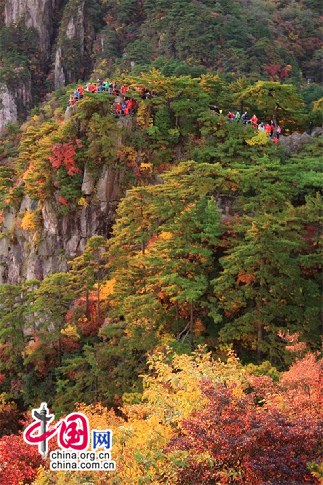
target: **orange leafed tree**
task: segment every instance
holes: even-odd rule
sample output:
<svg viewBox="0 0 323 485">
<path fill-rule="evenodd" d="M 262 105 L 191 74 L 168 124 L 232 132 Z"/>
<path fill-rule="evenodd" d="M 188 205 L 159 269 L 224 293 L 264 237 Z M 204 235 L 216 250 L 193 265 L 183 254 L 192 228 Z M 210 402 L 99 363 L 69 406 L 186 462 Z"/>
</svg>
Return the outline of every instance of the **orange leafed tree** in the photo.
<svg viewBox="0 0 323 485">
<path fill-rule="evenodd" d="M 52 166 L 59 169 L 63 166 L 66 168 L 68 175 L 74 176 L 77 173 L 81 173 L 81 170 L 75 166 L 75 155 L 76 153 L 74 145 L 70 142 L 63 143 L 58 143 L 52 146 L 52 154 L 49 158 Z"/>
</svg>

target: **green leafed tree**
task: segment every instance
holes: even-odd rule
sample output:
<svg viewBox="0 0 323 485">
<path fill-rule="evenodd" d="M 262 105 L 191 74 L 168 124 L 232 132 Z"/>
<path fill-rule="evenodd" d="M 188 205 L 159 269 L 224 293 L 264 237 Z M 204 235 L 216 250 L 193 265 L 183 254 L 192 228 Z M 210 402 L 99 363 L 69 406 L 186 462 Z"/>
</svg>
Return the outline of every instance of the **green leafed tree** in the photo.
<svg viewBox="0 0 323 485">
<path fill-rule="evenodd" d="M 98 323 L 101 319 L 100 300 L 101 302 L 100 293 L 102 281 L 105 271 L 106 260 L 104 255 L 107 244 L 106 239 L 101 236 L 92 236 L 87 242 L 86 246 L 82 254 L 71 261 L 71 268 L 69 272 L 71 289 L 78 295 L 85 296 L 86 302 L 86 307 L 85 309 L 87 318 L 89 318 L 89 295 L 91 291 L 95 290 L 97 303 L 96 314 L 96 319 Z"/>
<path fill-rule="evenodd" d="M 246 102 L 250 102 L 256 106 L 265 113 L 269 122 L 270 118 L 274 121 L 276 128 L 283 120 L 285 123 L 297 120 L 299 125 L 301 114 L 301 108 L 304 104 L 302 98 L 298 93 L 294 85 L 290 84 L 282 84 L 278 82 L 264 81 L 259 81 L 255 84 L 247 87 L 237 94 L 237 100 Z"/>
<path fill-rule="evenodd" d="M 273 364 L 280 365 L 286 357 L 283 344 L 277 336 L 279 330 L 301 333 L 304 339 L 319 344 L 320 322 L 320 285 L 317 280 L 308 277 L 311 267 L 315 274 L 318 270 L 318 254 L 307 257 L 303 253 L 309 251 L 303 219 L 305 209 L 311 221 L 319 216 L 319 203 L 312 211 L 310 202 L 308 206 L 300 211 L 292 207 L 287 208 L 279 214 L 265 213 L 252 218 L 245 215 L 239 226 L 235 228 L 237 238 L 234 245 L 220 261 L 223 267 L 222 273 L 213 281 L 215 294 L 219 305 L 224 311 L 224 324 L 220 331 L 220 340 L 227 343 L 234 342 L 238 350 L 246 349 L 260 361 L 265 355 Z"/>
</svg>

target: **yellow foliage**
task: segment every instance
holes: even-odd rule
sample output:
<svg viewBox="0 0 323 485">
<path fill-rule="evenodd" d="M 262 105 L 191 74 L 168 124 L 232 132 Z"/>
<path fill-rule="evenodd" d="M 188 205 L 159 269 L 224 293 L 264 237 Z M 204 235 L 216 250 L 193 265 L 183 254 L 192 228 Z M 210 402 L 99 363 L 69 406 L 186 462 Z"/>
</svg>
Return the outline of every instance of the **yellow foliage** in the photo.
<svg viewBox="0 0 323 485">
<path fill-rule="evenodd" d="M 108 296 L 113 295 L 116 281 L 115 279 L 110 279 L 112 280 L 108 280 L 105 284 L 102 285 L 100 290 L 101 298 L 102 300 L 106 300 Z"/>
<path fill-rule="evenodd" d="M 255 136 L 250 139 L 246 140 L 246 142 L 247 144 L 252 146 L 257 145 L 265 145 L 268 143 L 269 139 L 267 133 L 263 131 L 259 131 L 256 136 Z"/>
<path fill-rule="evenodd" d="M 140 101 L 139 104 L 137 112 L 137 124 L 138 126 L 142 126 L 149 127 L 150 125 L 150 121 L 151 119 L 149 106 L 144 102 L 146 101 Z"/>
<path fill-rule="evenodd" d="M 27 357 L 33 354 L 37 347 L 37 344 L 33 341 L 29 341 L 24 351 L 24 356 Z"/>
<path fill-rule="evenodd" d="M 70 338 L 79 339 L 80 337 L 79 333 L 78 332 L 77 327 L 70 324 L 66 327 L 67 328 L 61 330 L 61 334 Z"/>
<path fill-rule="evenodd" d="M 290 32 L 288 36 L 291 40 L 296 40 L 300 37 L 298 35 L 293 33 L 294 32 Z"/>
<path fill-rule="evenodd" d="M 82 206 L 83 207 L 88 207 L 88 205 L 89 205 L 84 197 L 81 197 L 78 201 L 78 205 Z"/>
<path fill-rule="evenodd" d="M 159 236 L 159 239 L 162 241 L 167 241 L 173 238 L 173 234 L 170 232 L 162 231 Z"/>
<path fill-rule="evenodd" d="M 140 164 L 140 171 L 142 172 L 149 173 L 147 172 L 151 173 L 152 171 L 153 166 L 152 163 L 144 163 L 144 162 Z"/>
<path fill-rule="evenodd" d="M 27 209 L 25 213 L 21 222 L 21 226 L 23 230 L 28 230 L 26 231 L 34 232 L 36 228 L 37 220 L 34 213 L 32 213 Z"/>
<path fill-rule="evenodd" d="M 313 111 L 319 111 L 323 109 L 323 98 L 318 99 L 320 100 L 314 101 L 313 106 L 314 104 Z"/>
<path fill-rule="evenodd" d="M 63 122 L 64 120 L 65 110 L 62 108 L 56 108 L 54 112 L 55 121 L 58 122 Z"/>
<path fill-rule="evenodd" d="M 124 485 L 156 485 L 161 483 L 160 479 L 163 475 L 163 483 L 177 484 L 176 470 L 164 451 L 170 439 L 178 434 L 181 429 L 181 420 L 190 416 L 195 411 L 202 409 L 208 399 L 202 395 L 201 385 L 203 381 L 212 382 L 215 386 L 224 382 L 229 386 L 232 382 L 236 382 L 235 395 L 240 396 L 247 385 L 243 368 L 237 359 L 230 354 L 226 363 L 212 360 L 210 353 L 205 353 L 204 348 L 200 348 L 191 355 L 172 355 L 169 347 L 164 347 L 162 351 L 155 353 L 149 360 L 150 374 L 144 377 L 144 388 L 143 399 L 140 404 L 124 405 L 122 411 L 125 418 L 117 417 L 113 411 L 108 411 L 99 404 L 90 406 L 83 404 L 77 404 L 76 409 L 88 417 L 91 429 L 111 429 L 113 433 L 113 444 L 110 457 L 116 462 L 116 472 L 61 472 L 55 473 L 41 469 L 33 485 L 62 485 L 67 483 L 71 485 L 87 482 L 97 485 L 112 483 L 118 483 Z M 181 456 L 185 458 L 185 451 Z"/>
</svg>

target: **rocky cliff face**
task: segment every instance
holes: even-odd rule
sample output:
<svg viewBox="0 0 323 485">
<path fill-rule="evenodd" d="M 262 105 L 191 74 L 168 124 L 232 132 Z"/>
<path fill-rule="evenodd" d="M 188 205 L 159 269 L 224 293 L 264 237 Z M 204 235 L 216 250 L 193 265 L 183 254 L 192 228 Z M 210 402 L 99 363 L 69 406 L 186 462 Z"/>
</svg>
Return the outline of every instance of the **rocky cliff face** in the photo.
<svg viewBox="0 0 323 485">
<path fill-rule="evenodd" d="M 5 24 L 8 28 L 12 24 L 18 24 L 22 18 L 26 27 L 33 27 L 38 33 L 39 44 L 40 48 L 39 52 L 41 60 L 39 61 L 44 71 L 48 65 L 50 60 L 54 34 L 53 27 L 57 13 L 62 3 L 62 0 L 6 0 L 4 7 L 4 18 Z M 23 82 L 19 83 L 14 89 L 9 84 L 0 86 L 0 97 L 1 101 L 0 110 L 0 134 L 7 123 L 16 121 L 18 117 L 24 117 L 28 112 L 32 106 L 32 77 L 31 73 L 26 66 L 16 67 L 17 70 L 22 69 L 27 71 L 23 77 Z M 17 79 L 21 73 L 17 71 Z"/>
<path fill-rule="evenodd" d="M 32 200 L 25 194 L 18 208 L 7 209 L 0 213 L 0 285 L 5 283 L 14 284 L 20 283 L 26 280 L 37 279 L 41 280 L 54 272 L 65 272 L 68 268 L 68 262 L 82 253 L 89 238 L 94 235 L 101 235 L 108 238 L 115 219 L 116 209 L 121 197 L 125 195 L 122 181 L 124 173 L 112 159 L 109 164 L 102 167 L 99 177 L 94 178 L 87 166 L 85 166 L 81 189 L 83 196 L 75 210 L 67 214 L 58 214 L 60 204 L 57 203 L 57 196 L 43 202 Z M 133 117 L 126 117 L 117 121 L 116 142 L 116 149 L 120 148 L 123 134 L 129 133 L 133 128 Z M 37 215 L 37 223 L 28 227 L 24 226 L 23 219 L 27 212 Z M 66 109 L 66 120 L 71 114 L 71 108 Z"/>
<path fill-rule="evenodd" d="M 67 84 L 77 82 L 84 74 L 91 64 L 92 44 L 95 38 L 95 33 L 92 24 L 92 15 L 84 0 L 70 0 L 66 5 L 63 14 L 57 38 L 55 50 L 54 79 L 54 86 L 56 90 Z"/>
<path fill-rule="evenodd" d="M 0 284 L 8 283 L 13 284 L 32 279 L 42 279 L 54 272 L 66 271 L 68 267 L 68 262 L 83 251 L 87 241 L 92 235 L 100 235 L 107 237 L 114 221 L 116 208 L 121 195 L 120 181 L 122 177 L 121 171 L 105 166 L 98 181 L 94 182 L 86 169 L 82 188 L 85 202 L 77 212 L 58 216 L 53 203 L 46 201 L 42 206 L 36 201 L 30 200 L 28 196 L 24 197 L 18 210 L 7 210 L 3 212 L 0 233 Z M 38 210 L 41 214 L 39 227 L 35 231 L 25 230 L 21 227 L 21 219 L 26 211 L 33 212 Z"/>
<path fill-rule="evenodd" d="M 13 90 L 9 90 L 7 85 L 3 84 L 0 84 L 0 134 L 3 133 L 5 127 L 8 123 L 12 123 L 18 120 L 18 113 L 23 111 L 28 112 L 32 105 L 31 84 L 30 78 L 24 83 L 19 85 Z"/>
<path fill-rule="evenodd" d="M 4 7 L 4 20 L 7 27 L 13 24 L 18 24 L 22 18 L 26 27 L 33 27 L 38 33 L 40 49 L 39 57 L 41 66 L 40 71 L 44 72 L 43 83 L 47 75 L 52 82 L 55 90 L 64 86 L 68 83 L 75 82 L 82 77 L 85 72 L 84 65 L 91 66 L 92 42 L 96 36 L 91 21 L 91 12 L 86 6 L 85 0 L 6 0 Z M 32 94 L 30 83 L 26 82 L 24 88 L 26 103 L 22 103 L 22 97 L 12 91 L 9 85 L 2 88 L 0 94 L 3 99 L 0 109 L 0 133 L 8 122 L 15 121 L 19 115 L 28 111 L 31 106 Z M 54 67 L 51 63 L 54 58 Z"/>
<path fill-rule="evenodd" d="M 81 1 L 72 6 L 75 8 L 69 8 L 69 4 L 66 6 L 59 34 L 58 47 L 55 54 L 54 77 L 54 86 L 56 90 L 62 87 L 67 83 L 75 81 L 77 79 L 73 79 L 73 70 L 69 64 L 64 58 L 64 53 L 69 46 L 69 44 L 76 44 L 78 52 L 75 52 L 75 59 L 81 59 L 84 54 L 85 31 L 84 22 L 84 10 L 85 2 Z"/>
<path fill-rule="evenodd" d="M 6 0 L 5 5 L 5 23 L 7 26 L 13 23 L 17 23 L 20 18 L 24 18 L 26 26 L 33 27 L 38 31 L 39 35 L 40 44 L 45 56 L 50 56 L 51 40 L 53 32 L 54 15 L 56 10 L 60 8 L 62 1 L 60 0 Z"/>
<path fill-rule="evenodd" d="M 13 93 L 10 93 L 6 85 L 2 84 L 0 87 L 0 103 L 1 101 L 0 108 L 0 133 L 3 131 L 7 123 L 17 121 L 17 107 L 16 102 L 14 98 Z"/>
</svg>

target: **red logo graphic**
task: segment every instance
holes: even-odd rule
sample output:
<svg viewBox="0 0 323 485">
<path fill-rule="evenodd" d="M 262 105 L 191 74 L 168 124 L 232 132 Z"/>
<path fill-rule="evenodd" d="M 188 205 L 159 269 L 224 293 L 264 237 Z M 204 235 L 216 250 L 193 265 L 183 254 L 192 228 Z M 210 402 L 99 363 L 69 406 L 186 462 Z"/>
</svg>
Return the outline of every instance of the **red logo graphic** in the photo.
<svg viewBox="0 0 323 485">
<path fill-rule="evenodd" d="M 57 441 L 60 448 L 67 450 L 80 451 L 84 451 L 88 449 L 89 445 L 90 435 L 88 418 L 84 415 L 80 413 L 71 413 L 66 418 L 59 421 L 55 426 L 51 427 L 47 430 L 47 423 L 50 423 L 54 419 L 54 415 L 47 415 L 48 409 L 46 403 L 42 403 L 41 408 L 32 410 L 32 415 L 35 421 L 28 426 L 24 432 L 24 438 L 25 442 L 31 445 L 38 444 L 39 451 L 45 459 L 47 455 L 47 440 L 52 439 L 57 433 Z"/>
</svg>

